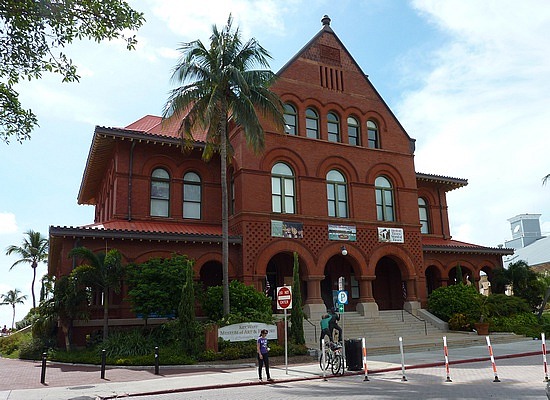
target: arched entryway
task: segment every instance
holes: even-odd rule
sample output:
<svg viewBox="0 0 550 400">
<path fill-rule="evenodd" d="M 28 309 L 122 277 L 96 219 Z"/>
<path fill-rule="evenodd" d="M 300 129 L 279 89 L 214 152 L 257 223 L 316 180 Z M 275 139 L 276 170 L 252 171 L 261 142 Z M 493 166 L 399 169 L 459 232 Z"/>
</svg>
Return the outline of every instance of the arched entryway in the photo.
<svg viewBox="0 0 550 400">
<path fill-rule="evenodd" d="M 426 284 L 427 295 L 429 296 L 433 290 L 438 289 L 441 285 L 441 274 L 439 270 L 436 266 L 432 265 L 425 269 L 427 270 L 425 272 Z"/>
<path fill-rule="evenodd" d="M 402 278 L 401 272 L 397 262 L 389 257 L 382 257 L 377 263 L 375 272 L 376 278 L 373 282 L 373 294 L 379 310 L 389 310 L 402 309 L 403 307 L 406 296 L 406 285 Z"/>
<path fill-rule="evenodd" d="M 264 288 L 266 295 L 276 301 L 276 288 L 286 285 L 291 287 L 293 284 L 294 258 L 293 253 L 287 252 L 275 254 L 269 261 L 266 270 L 266 280 Z M 300 268 L 301 260 L 298 258 L 299 268 L 300 287 L 302 298 L 302 305 L 307 296 L 307 285 L 305 280 L 303 277 L 303 268 Z M 273 312 L 278 312 L 275 301 L 273 301 Z"/>
<path fill-rule="evenodd" d="M 208 261 L 201 267 L 200 272 L 200 280 L 202 284 L 204 290 L 212 286 L 221 286 L 223 278 L 222 264 L 217 261 Z"/>
<path fill-rule="evenodd" d="M 350 257 L 337 254 L 330 258 L 326 264 L 324 272 L 325 278 L 321 282 L 321 295 L 324 304 L 327 309 L 336 306 L 337 300 L 337 295 L 339 288 L 338 281 L 340 277 L 343 277 L 343 290 L 348 291 L 348 304 L 344 306 L 347 311 L 354 311 L 359 298 L 359 283 L 355 276 L 353 267 L 350 263 Z"/>
<path fill-rule="evenodd" d="M 475 283 L 475 280 L 473 275 L 473 271 L 469 268 L 462 265 L 458 265 L 454 267 L 449 271 L 449 278 L 448 285 L 453 285 L 457 284 L 461 282 L 467 285 L 471 285 Z"/>
</svg>

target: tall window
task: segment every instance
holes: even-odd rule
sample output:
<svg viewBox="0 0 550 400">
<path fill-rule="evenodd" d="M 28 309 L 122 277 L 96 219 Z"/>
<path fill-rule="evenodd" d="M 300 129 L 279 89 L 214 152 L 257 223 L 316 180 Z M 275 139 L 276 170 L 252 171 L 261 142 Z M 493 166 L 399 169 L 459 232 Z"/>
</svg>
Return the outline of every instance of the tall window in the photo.
<svg viewBox="0 0 550 400">
<path fill-rule="evenodd" d="M 293 105 L 286 103 L 288 104 L 284 104 L 284 113 L 285 129 L 285 133 L 292 135 L 297 135 L 297 114 L 296 109 Z"/>
<path fill-rule="evenodd" d="M 392 186 L 390 182 L 386 177 L 381 176 L 376 178 L 375 183 L 376 198 L 377 214 L 377 219 L 380 221 L 395 221 L 394 211 L 393 192 Z"/>
<path fill-rule="evenodd" d="M 152 172 L 151 179 L 151 187 L 150 210 L 151 216 L 164 217 L 169 217 L 170 193 L 170 177 L 167 171 L 161 168 L 157 168 Z"/>
<path fill-rule="evenodd" d="M 287 165 L 283 163 L 276 163 L 272 168 L 271 172 L 272 190 L 272 211 L 278 213 L 284 213 L 291 214 L 295 213 L 295 201 L 294 178 L 293 170 Z"/>
<path fill-rule="evenodd" d="M 200 177 L 197 173 L 193 172 L 189 172 L 184 175 L 183 182 L 183 217 L 191 219 L 201 219 L 201 181 Z"/>
<path fill-rule="evenodd" d="M 368 147 L 371 148 L 380 148 L 379 137 L 379 131 L 377 125 L 374 121 L 370 120 L 367 121 L 368 139 Z"/>
<path fill-rule="evenodd" d="M 349 144 L 357 146 L 361 145 L 360 144 L 360 129 L 359 124 L 356 118 L 350 116 L 350 117 L 347 118 L 348 132 Z"/>
<path fill-rule="evenodd" d="M 319 139 L 319 118 L 317 112 L 311 108 L 306 109 L 306 136 L 310 138 Z"/>
<path fill-rule="evenodd" d="M 327 116 L 327 118 L 328 140 L 334 142 L 340 142 L 340 130 L 339 119 L 337 115 L 331 112 Z"/>
<path fill-rule="evenodd" d="M 425 199 L 419 196 L 418 200 L 419 212 L 419 216 L 421 227 L 421 233 L 427 234 L 430 233 L 429 230 L 429 222 L 428 205 Z"/>
<path fill-rule="evenodd" d="M 332 170 L 327 173 L 326 179 L 327 183 L 328 215 L 332 217 L 344 218 L 348 218 L 347 193 L 347 189 L 345 177 L 342 173 L 336 170 Z"/>
</svg>

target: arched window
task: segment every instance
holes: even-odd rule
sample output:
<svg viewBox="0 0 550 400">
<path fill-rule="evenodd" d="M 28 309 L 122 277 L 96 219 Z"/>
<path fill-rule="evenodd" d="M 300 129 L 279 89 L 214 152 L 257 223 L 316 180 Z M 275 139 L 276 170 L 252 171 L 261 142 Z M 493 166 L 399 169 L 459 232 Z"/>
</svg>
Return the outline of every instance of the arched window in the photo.
<svg viewBox="0 0 550 400">
<path fill-rule="evenodd" d="M 310 138 L 319 139 L 319 117 L 316 111 L 311 108 L 306 108 L 306 136 Z"/>
<path fill-rule="evenodd" d="M 296 109 L 293 105 L 286 103 L 284 106 L 284 115 L 285 129 L 285 133 L 292 135 L 297 135 L 297 114 Z"/>
<path fill-rule="evenodd" d="M 183 218 L 196 219 L 201 219 L 201 178 L 196 172 L 188 172 L 184 175 L 183 182 Z"/>
<path fill-rule="evenodd" d="M 359 146 L 360 144 L 360 127 L 358 122 L 356 118 L 351 116 L 347 118 L 349 144 L 352 145 Z"/>
<path fill-rule="evenodd" d="M 150 216 L 167 217 L 169 216 L 170 202 L 170 178 L 169 174 L 165 169 L 157 168 L 152 172 L 151 179 L 150 209 Z"/>
<path fill-rule="evenodd" d="M 347 187 L 345 178 L 343 174 L 335 169 L 328 172 L 326 177 L 327 185 L 328 215 L 332 217 L 344 218 L 348 218 L 347 191 Z"/>
<path fill-rule="evenodd" d="M 295 201 L 294 178 L 294 174 L 291 168 L 287 165 L 283 163 L 276 163 L 272 168 L 271 172 L 272 192 L 272 211 L 278 213 L 295 214 Z"/>
<path fill-rule="evenodd" d="M 330 112 L 332 113 L 328 113 L 327 118 L 327 120 L 328 140 L 334 142 L 340 142 L 340 127 L 339 120 L 338 116 L 334 113 Z"/>
<path fill-rule="evenodd" d="M 430 233 L 429 224 L 429 220 L 428 205 L 425 199 L 419 196 L 418 200 L 419 212 L 419 216 L 421 227 L 421 233 L 427 234 Z"/>
<path fill-rule="evenodd" d="M 380 148 L 379 137 L 379 132 L 377 124 L 373 121 L 368 119 L 367 123 L 368 137 L 368 147 L 371 148 Z"/>
<path fill-rule="evenodd" d="M 377 214 L 377 219 L 380 221 L 395 221 L 394 210 L 393 191 L 391 183 L 385 176 L 381 176 L 376 178 L 375 183 L 376 198 Z"/>
</svg>

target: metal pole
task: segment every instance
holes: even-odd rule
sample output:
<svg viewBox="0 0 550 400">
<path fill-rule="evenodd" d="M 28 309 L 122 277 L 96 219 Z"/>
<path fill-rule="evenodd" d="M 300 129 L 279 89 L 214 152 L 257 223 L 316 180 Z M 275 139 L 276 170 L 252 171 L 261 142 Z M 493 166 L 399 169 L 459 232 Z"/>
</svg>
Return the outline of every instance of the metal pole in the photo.
<svg viewBox="0 0 550 400">
<path fill-rule="evenodd" d="M 405 375 L 405 369 L 404 354 L 403 345 L 403 341 L 402 337 L 399 337 L 400 351 L 401 355 L 402 373 L 402 381 L 407 381 L 407 379 Z"/>
<path fill-rule="evenodd" d="M 342 341 L 342 358 L 343 362 L 342 366 L 343 368 L 342 375 L 345 373 L 346 361 L 345 342 L 344 337 L 345 337 L 344 332 L 344 324 L 345 326 L 344 319 L 344 315 L 345 313 L 344 306 L 342 306 L 342 328 L 341 326 L 342 332 L 342 338 L 339 339 Z"/>
<path fill-rule="evenodd" d="M 491 361 L 494 374 L 494 378 L 493 382 L 500 382 L 499 377 L 498 379 L 496 364 L 494 358 L 492 347 L 490 341 L 490 337 L 488 336 L 486 336 L 486 340 Z"/>
<path fill-rule="evenodd" d="M 47 354 L 48 353 L 44 352 L 42 354 L 41 374 L 41 381 L 40 379 L 41 384 L 45 384 L 46 366 Z"/>
<path fill-rule="evenodd" d="M 157 345 L 155 348 L 155 375 L 159 375 L 159 348 Z"/>
<path fill-rule="evenodd" d="M 548 382 L 549 380 L 548 376 L 546 351 L 545 334 L 544 332 L 541 333 L 542 345 L 542 349 L 543 363 L 544 371 L 545 375 L 544 382 Z"/>
<path fill-rule="evenodd" d="M 101 379 L 105 379 L 105 374 L 106 356 L 106 350 L 104 349 L 102 350 L 101 361 Z"/>
<path fill-rule="evenodd" d="M 285 340 L 285 367 L 286 375 L 288 375 L 288 347 L 287 332 L 288 328 L 287 323 L 287 310 L 285 307 L 284 312 L 284 318 L 285 324 L 284 322 L 285 328 L 285 336 L 284 334 Z"/>
<path fill-rule="evenodd" d="M 446 376 L 446 382 L 452 382 L 450 375 L 449 363 L 448 352 L 447 340 L 446 336 L 443 337 L 444 347 L 444 356 L 445 360 Z"/>
<path fill-rule="evenodd" d="M 364 381 L 369 381 L 368 374 L 367 359 L 367 355 L 366 340 L 364 336 L 362 339 L 362 353 L 363 357 L 364 377 Z"/>
</svg>

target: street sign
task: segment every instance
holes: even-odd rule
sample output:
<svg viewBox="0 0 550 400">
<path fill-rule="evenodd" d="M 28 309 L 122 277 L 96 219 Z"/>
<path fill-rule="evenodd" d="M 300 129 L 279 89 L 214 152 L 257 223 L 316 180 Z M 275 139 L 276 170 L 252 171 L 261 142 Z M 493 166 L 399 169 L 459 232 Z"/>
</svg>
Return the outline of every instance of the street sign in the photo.
<svg viewBox="0 0 550 400">
<path fill-rule="evenodd" d="M 338 292 L 337 298 L 339 303 L 342 304 L 348 304 L 348 292 L 343 290 L 342 290 Z"/>
<path fill-rule="evenodd" d="M 285 310 L 288 309 L 292 309 L 292 294 L 291 287 L 285 286 L 281 287 L 277 287 L 277 309 L 281 309 Z"/>
<path fill-rule="evenodd" d="M 344 313 L 344 304 L 339 304 L 339 313 Z"/>
</svg>

